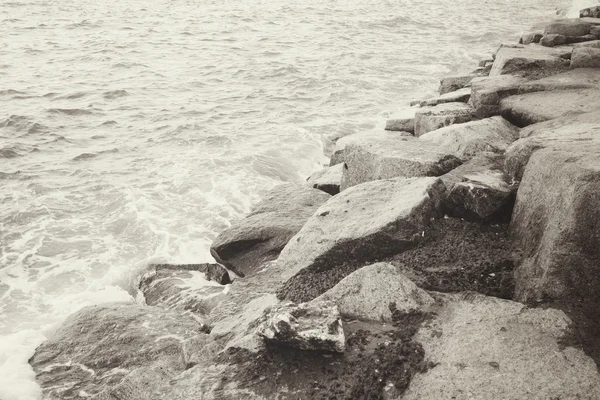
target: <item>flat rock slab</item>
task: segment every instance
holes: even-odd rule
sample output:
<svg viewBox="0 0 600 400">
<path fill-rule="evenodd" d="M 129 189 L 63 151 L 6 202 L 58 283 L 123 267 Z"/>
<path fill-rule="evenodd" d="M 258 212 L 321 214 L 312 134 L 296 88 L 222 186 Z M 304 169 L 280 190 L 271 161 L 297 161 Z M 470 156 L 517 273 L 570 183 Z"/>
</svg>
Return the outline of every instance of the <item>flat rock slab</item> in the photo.
<svg viewBox="0 0 600 400">
<path fill-rule="evenodd" d="M 527 78 L 509 75 L 502 76 L 498 76 L 474 79 L 472 83 L 472 87 L 471 104 L 474 109 L 475 114 L 480 118 L 490 117 L 501 114 L 499 104 L 502 99 L 520 92 L 519 86 L 526 82 Z"/>
<path fill-rule="evenodd" d="M 419 138 L 420 140 L 435 144 L 442 148 L 448 153 L 464 161 L 472 158 L 482 152 L 495 152 L 502 153 L 507 149 L 509 145 L 519 137 L 519 133 L 518 128 L 501 117 L 494 117 L 446 127 L 426 133 Z"/>
<path fill-rule="evenodd" d="M 500 113 L 507 119 L 519 127 L 524 127 L 533 124 L 557 118 L 569 113 L 578 112 L 590 112 L 600 110 L 600 88 L 584 89 L 561 90 L 538 92 L 517 95 L 508 97 L 502 100 L 500 104 Z"/>
<path fill-rule="evenodd" d="M 537 79 L 562 72 L 569 69 L 569 61 L 562 58 L 569 56 L 571 49 L 566 50 L 555 48 L 547 48 L 542 46 L 532 45 L 527 46 L 507 47 L 501 47 L 496 54 L 493 66 L 490 72 L 490 77 L 501 75 L 512 75 L 526 77 L 532 79 Z"/>
<path fill-rule="evenodd" d="M 468 122 L 477 119 L 475 115 L 475 111 L 470 105 L 460 102 L 439 104 L 433 107 L 425 107 L 415 113 L 415 136 L 418 137 L 426 133 L 446 126 Z"/>
<path fill-rule="evenodd" d="M 350 187 L 369 181 L 399 177 L 416 177 L 439 176 L 460 165 L 460 160 L 449 152 L 443 151 L 441 147 L 429 142 L 422 141 L 411 136 L 405 137 L 398 137 L 393 133 L 380 136 L 377 140 L 365 143 L 357 143 L 348 145 L 345 150 L 345 162 L 343 170 L 341 189 L 343 191 Z"/>
<path fill-rule="evenodd" d="M 99 393 L 117 385 L 132 371 L 144 367 L 160 366 L 173 374 L 185 370 L 187 362 L 183 343 L 199 335 L 206 336 L 201 331 L 201 325 L 192 317 L 154 307 L 147 307 L 129 303 L 109 303 L 105 305 L 86 307 L 68 317 L 53 337 L 41 345 L 29 361 L 36 374 L 36 380 L 41 386 L 45 399 L 79 399 Z"/>
<path fill-rule="evenodd" d="M 330 167 L 345 162 L 345 150 L 348 145 L 355 144 L 362 145 L 377 141 L 383 138 L 392 139 L 394 138 L 411 137 L 411 133 L 407 132 L 385 131 L 373 131 L 350 135 L 342 138 L 336 142 L 330 161 Z M 389 135 L 393 132 L 394 137 Z"/>
<path fill-rule="evenodd" d="M 220 281 L 230 283 L 229 276 L 223 267 L 216 264 L 163 265 L 151 265 L 148 271 L 142 276 L 139 287 L 148 305 L 153 306 L 159 306 L 167 309 L 190 312 L 201 315 L 207 315 L 224 297 L 227 291 L 227 287 L 213 281 L 208 280 L 206 274 L 209 268 L 213 270 L 220 268 L 225 271 L 221 271 Z"/>
<path fill-rule="evenodd" d="M 284 346 L 304 350 L 334 352 L 342 353 L 345 349 L 345 337 L 341 318 L 338 308 L 333 301 L 313 301 L 308 303 L 296 304 L 288 302 L 276 305 L 267 309 L 262 317 L 263 322 L 257 327 L 257 334 L 271 345 Z"/>
<path fill-rule="evenodd" d="M 544 32 L 546 34 L 557 34 L 565 36 L 581 36 L 589 34 L 591 26 L 592 25 L 578 18 L 572 19 L 564 19 L 558 20 L 546 25 Z"/>
<path fill-rule="evenodd" d="M 309 301 L 334 286 L 339 280 L 313 281 L 314 274 L 327 271 L 341 264 L 366 262 L 408 249 L 420 241 L 432 217 L 438 215 L 445 188 L 438 178 L 397 178 L 395 179 L 373 181 L 352 187 L 333 197 L 318 210 L 284 249 L 277 261 L 278 267 L 283 270 L 283 276 L 287 281 L 278 292 L 279 298 L 287 298 L 296 302 Z"/>
<path fill-rule="evenodd" d="M 324 293 L 312 301 L 333 301 L 338 307 L 340 312 L 343 317 L 365 320 L 374 320 L 391 322 L 393 317 L 392 310 L 407 313 L 424 310 L 435 302 L 431 296 L 400 272 L 398 268 L 388 263 L 376 263 L 361 268 L 341 280 L 336 286 Z"/>
<path fill-rule="evenodd" d="M 217 261 L 241 276 L 253 273 L 265 262 L 275 259 L 291 237 L 297 233 L 305 222 L 319 206 L 329 199 L 330 195 L 322 191 L 304 186 L 292 184 L 284 184 L 275 188 L 266 195 L 264 199 L 255 206 L 250 214 L 224 231 L 220 233 L 211 246 L 210 252 Z"/>
<path fill-rule="evenodd" d="M 343 164 L 337 164 L 333 166 L 325 168 L 312 174 L 307 180 L 307 184 L 311 187 L 315 189 L 321 190 L 331 195 L 335 195 L 339 193 L 342 179 L 343 168 Z"/>
<path fill-rule="evenodd" d="M 563 312 L 551 309 L 530 309 L 520 303 L 488 297 L 472 293 L 466 294 L 445 295 L 440 300 L 443 304 L 436 312 L 436 316 L 421 327 L 414 338 L 423 346 L 426 360 L 436 365 L 427 371 L 414 376 L 410 386 L 403 396 L 392 395 L 388 398 L 405 400 L 422 399 L 440 400 L 451 399 L 560 399 L 574 398 L 591 400 L 600 397 L 600 376 L 592 359 L 575 347 L 564 347 L 563 340 L 573 334 L 569 327 L 570 321 Z"/>
<path fill-rule="evenodd" d="M 471 94 L 470 88 L 457 89 L 459 90 L 446 93 L 438 97 L 418 102 L 421 107 L 432 107 L 440 104 L 449 103 L 461 102 L 466 103 L 469 101 Z"/>
<path fill-rule="evenodd" d="M 414 117 L 416 112 L 419 108 L 406 108 L 395 113 L 386 121 L 385 130 L 393 131 L 406 132 L 413 134 L 414 132 Z"/>
<path fill-rule="evenodd" d="M 588 47 L 578 47 L 573 50 L 571 61 L 571 68 L 600 68 L 600 49 Z"/>
<path fill-rule="evenodd" d="M 517 246 L 521 249 L 523 256 L 515 275 L 516 283 L 516 298 L 522 301 L 536 301 L 544 299 L 600 299 L 600 277 L 598 260 L 600 253 L 596 238 L 600 237 L 600 216 L 597 212 L 600 202 L 600 160 L 596 151 L 580 152 L 568 147 L 540 149 L 532 154 L 526 167 L 517 196 L 511 227 Z"/>
<path fill-rule="evenodd" d="M 596 112 L 580 114 L 570 114 L 551 120 L 531 125 L 522 129 L 520 133 L 521 139 L 517 140 L 506 151 L 505 171 L 512 180 L 520 181 L 524 170 L 532 154 L 536 151 L 543 148 L 562 149 L 569 149 L 573 152 L 599 154 L 600 137 L 597 133 L 600 129 L 600 115 Z"/>
<path fill-rule="evenodd" d="M 470 74 L 462 75 L 449 76 L 441 79 L 439 88 L 439 92 L 442 96 L 448 93 L 457 91 L 461 89 L 469 87 L 472 80 L 477 77 L 487 76 L 489 74 L 482 71 L 477 71 Z"/>
</svg>

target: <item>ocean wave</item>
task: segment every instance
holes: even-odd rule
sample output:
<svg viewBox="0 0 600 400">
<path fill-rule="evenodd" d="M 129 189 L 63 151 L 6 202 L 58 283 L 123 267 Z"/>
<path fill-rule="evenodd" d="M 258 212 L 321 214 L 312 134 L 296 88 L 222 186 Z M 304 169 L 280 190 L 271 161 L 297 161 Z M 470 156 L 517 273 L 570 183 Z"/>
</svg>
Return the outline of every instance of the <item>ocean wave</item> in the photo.
<svg viewBox="0 0 600 400">
<path fill-rule="evenodd" d="M 18 153 L 14 148 L 10 147 L 3 147 L 5 148 L 0 148 L 0 158 L 12 158 L 19 157 L 21 154 Z"/>
<path fill-rule="evenodd" d="M 27 93 L 16 90 L 11 89 L 8 89 L 4 90 L 0 90 L 0 96 L 19 95 L 23 95 Z"/>
<path fill-rule="evenodd" d="M 103 93 L 103 97 L 110 100 L 122 97 L 129 96 L 129 93 L 125 90 L 114 90 L 112 91 L 108 91 Z"/>
<path fill-rule="evenodd" d="M 115 148 L 113 149 L 100 151 L 95 153 L 83 153 L 73 158 L 72 161 L 83 161 L 92 159 L 104 154 L 116 153 L 120 150 Z"/>
<path fill-rule="evenodd" d="M 90 115 L 94 114 L 92 111 L 83 109 L 75 108 L 71 109 L 61 108 L 51 108 L 47 110 L 47 112 L 53 114 L 62 114 L 72 116 L 77 116 Z"/>
</svg>

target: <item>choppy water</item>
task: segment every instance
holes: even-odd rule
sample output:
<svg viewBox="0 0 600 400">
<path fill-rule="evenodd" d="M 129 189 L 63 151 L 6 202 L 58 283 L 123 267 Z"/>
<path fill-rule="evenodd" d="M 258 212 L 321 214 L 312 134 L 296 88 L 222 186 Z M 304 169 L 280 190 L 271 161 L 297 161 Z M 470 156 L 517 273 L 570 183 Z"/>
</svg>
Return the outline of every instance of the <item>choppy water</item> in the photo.
<svg viewBox="0 0 600 400">
<path fill-rule="evenodd" d="M 476 60 L 489 56 L 501 41 L 515 41 L 518 32 L 535 22 L 554 16 L 556 7 L 569 7 L 572 0 L 395 0 L 319 0 L 171 1 L 3 0 L 0 9 L 0 400 L 27 400 L 41 397 L 26 359 L 68 314 L 88 304 L 133 298 L 137 276 L 148 262 L 210 262 L 208 248 L 215 235 L 247 212 L 263 193 L 282 181 L 300 181 L 324 162 L 323 149 L 329 138 L 382 127 L 386 116 L 411 100 L 435 93 L 439 76 L 474 68 Z"/>
</svg>

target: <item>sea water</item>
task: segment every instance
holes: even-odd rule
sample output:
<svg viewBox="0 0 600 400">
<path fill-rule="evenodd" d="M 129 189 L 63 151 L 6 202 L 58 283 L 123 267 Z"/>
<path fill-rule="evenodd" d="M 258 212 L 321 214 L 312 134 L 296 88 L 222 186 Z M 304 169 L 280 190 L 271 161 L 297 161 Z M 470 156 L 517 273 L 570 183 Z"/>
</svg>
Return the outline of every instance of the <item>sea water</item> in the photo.
<svg viewBox="0 0 600 400">
<path fill-rule="evenodd" d="M 571 13 L 598 1 L 544 0 L 302 0 L 165 0 L 69 0 L 2 0 L 0 9 L 0 400 L 36 400 L 42 396 L 27 361 L 37 345 L 53 334 L 65 317 L 84 306 L 111 301 L 135 301 L 137 280 L 150 262 L 193 263 L 212 261 L 208 248 L 217 234 L 250 210 L 263 194 L 281 182 L 300 182 L 327 162 L 324 152 L 336 137 L 383 127 L 385 118 L 411 101 L 434 95 L 441 76 L 472 70 L 479 59 L 488 58 L 501 42 L 516 42 L 519 33 L 531 24 L 554 17 L 558 8 Z"/>
</svg>

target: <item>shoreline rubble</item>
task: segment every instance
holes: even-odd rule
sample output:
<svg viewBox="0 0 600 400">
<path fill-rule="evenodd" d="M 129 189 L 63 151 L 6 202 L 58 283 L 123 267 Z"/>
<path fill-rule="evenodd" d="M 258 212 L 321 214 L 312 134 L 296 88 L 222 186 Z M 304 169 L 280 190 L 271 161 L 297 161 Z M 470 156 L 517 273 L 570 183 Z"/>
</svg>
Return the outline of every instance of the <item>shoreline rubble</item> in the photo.
<svg viewBox="0 0 600 400">
<path fill-rule="evenodd" d="M 426 399 L 509 398 L 513 399 L 600 398 L 600 114 L 600 6 L 582 10 L 579 18 L 555 20 L 524 33 L 519 44 L 503 45 L 471 74 L 442 78 L 437 98 L 414 101 L 409 112 L 392 116 L 383 131 L 351 135 L 337 140 L 329 167 L 314 173 L 305 184 L 281 184 L 262 200 L 247 217 L 220 234 L 210 249 L 219 265 L 151 266 L 140 282 L 147 304 L 108 304 L 83 308 L 65 321 L 55 336 L 41 345 L 29 361 L 47 399 L 139 400 L 236 399 Z"/>
</svg>

